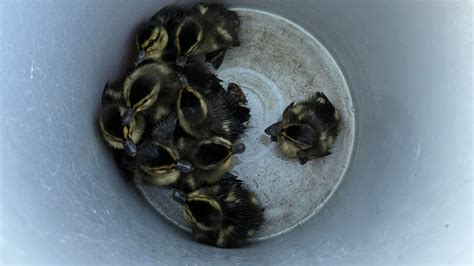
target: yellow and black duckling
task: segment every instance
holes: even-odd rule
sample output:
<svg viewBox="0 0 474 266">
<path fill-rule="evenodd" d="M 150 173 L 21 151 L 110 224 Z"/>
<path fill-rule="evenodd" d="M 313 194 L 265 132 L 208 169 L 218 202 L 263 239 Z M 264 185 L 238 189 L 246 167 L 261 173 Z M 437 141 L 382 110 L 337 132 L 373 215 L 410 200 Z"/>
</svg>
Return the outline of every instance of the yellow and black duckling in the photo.
<svg viewBox="0 0 474 266">
<path fill-rule="evenodd" d="M 256 234 L 262 225 L 264 221 L 263 209 L 255 193 L 250 190 L 242 181 L 235 178 L 227 178 L 219 184 L 213 186 L 201 188 L 191 193 L 187 194 L 177 191 L 173 192 L 173 198 L 178 202 L 183 205 L 183 214 L 192 229 L 194 241 L 203 243 L 223 248 L 239 247 Z"/>
<path fill-rule="evenodd" d="M 136 62 L 138 64 L 145 60 L 151 59 L 156 60 L 160 59 L 167 60 L 176 60 L 176 49 L 174 43 L 175 43 L 174 39 L 176 34 L 176 29 L 181 22 L 189 13 L 183 8 L 175 4 L 171 4 L 161 9 L 151 17 L 151 18 L 141 30 L 136 34 L 136 42 L 139 53 Z"/>
<path fill-rule="evenodd" d="M 244 133 L 250 118 L 250 109 L 240 103 L 240 99 L 233 93 L 220 89 L 212 90 L 215 92 L 207 95 L 203 94 L 199 88 L 188 85 L 181 90 L 178 97 L 177 106 L 177 111 L 179 124 L 186 133 L 199 139 L 207 139 L 216 136 L 224 137 L 232 142 L 240 138 Z"/>
<path fill-rule="evenodd" d="M 182 20 L 176 31 L 175 43 L 178 55 L 176 65 L 180 67 L 184 66 L 188 57 L 203 55 L 207 55 L 208 59 L 214 66 L 217 69 L 222 62 L 226 50 L 239 45 L 240 19 L 236 12 L 230 11 L 226 5 L 222 3 L 198 3 L 193 8 L 188 16 Z"/>
<path fill-rule="evenodd" d="M 298 158 L 300 163 L 304 164 L 311 159 L 328 155 L 338 133 L 340 120 L 340 115 L 328 98 L 322 92 L 317 92 L 315 95 L 304 101 L 297 103 L 293 102 L 284 110 L 282 120 L 272 125 L 265 130 L 265 133 L 271 136 L 273 141 L 277 141 L 280 149 L 284 155 L 293 158 Z"/>
<path fill-rule="evenodd" d="M 177 78 L 177 73 L 166 64 L 158 61 L 147 61 L 140 65 L 126 77 L 123 86 L 123 93 L 128 109 L 122 117 L 122 124 L 127 125 L 137 113 L 144 112 L 149 118 L 157 121 L 169 114 L 174 108 L 176 101 L 177 94 L 179 90 Z"/>
<path fill-rule="evenodd" d="M 146 123 L 144 118 L 139 114 L 133 117 L 128 125 L 124 126 L 122 125 L 121 118 L 125 113 L 127 109 L 124 107 L 119 105 L 111 104 L 103 107 L 99 117 L 99 122 L 102 135 L 106 142 L 112 147 L 119 150 L 125 150 L 128 156 L 132 157 L 136 155 L 137 150 L 136 146 L 142 138 L 145 130 Z"/>
<path fill-rule="evenodd" d="M 163 186 L 172 186 L 178 181 L 182 173 L 190 173 L 193 169 L 192 164 L 189 162 L 181 159 L 177 150 L 173 143 L 173 134 L 176 123 L 176 118 L 173 116 L 170 117 L 157 123 L 148 142 L 143 143 L 140 147 L 136 156 L 130 164 L 132 165 L 132 170 L 135 183 L 143 182 L 154 185 Z"/>
<path fill-rule="evenodd" d="M 185 150 L 182 154 L 191 154 L 190 159 L 193 165 L 194 169 L 189 175 L 183 177 L 179 187 L 184 191 L 192 191 L 200 187 L 212 185 L 216 184 L 222 180 L 225 175 L 230 169 L 232 165 L 234 155 L 240 154 L 245 151 L 245 145 L 241 143 L 232 143 L 228 140 L 221 137 L 213 137 L 213 138 L 201 141 L 195 147 L 186 147 L 193 150 Z"/>
</svg>

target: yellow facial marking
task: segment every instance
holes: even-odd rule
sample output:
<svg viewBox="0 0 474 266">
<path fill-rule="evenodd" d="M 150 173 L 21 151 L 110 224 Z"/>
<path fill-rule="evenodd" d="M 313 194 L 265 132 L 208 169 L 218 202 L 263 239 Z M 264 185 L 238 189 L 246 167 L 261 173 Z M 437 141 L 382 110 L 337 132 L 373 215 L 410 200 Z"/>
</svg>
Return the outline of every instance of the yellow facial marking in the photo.
<svg viewBox="0 0 474 266">
<path fill-rule="evenodd" d="M 206 143 L 211 143 L 213 142 L 224 145 L 229 148 L 231 147 L 232 143 L 228 140 L 222 137 L 214 137 L 213 139 Z"/>
<path fill-rule="evenodd" d="M 188 122 L 181 111 L 179 109 L 178 112 L 178 118 L 180 126 L 185 130 L 187 134 L 193 135 L 194 132 L 191 125 Z"/>
<path fill-rule="evenodd" d="M 200 201 L 210 205 L 213 208 L 217 210 L 221 213 L 222 213 L 222 211 L 219 204 L 214 200 L 204 195 L 190 194 L 189 193 L 187 202 L 196 201 Z M 192 212 L 187 204 L 184 205 L 184 210 L 185 218 L 190 222 L 197 226 L 199 229 L 204 230 L 209 230 L 213 227 L 209 227 L 199 223 L 195 218 Z"/>
<path fill-rule="evenodd" d="M 132 107 L 138 112 L 142 111 L 148 108 L 155 102 L 158 97 L 159 92 L 161 87 L 160 84 L 156 84 L 148 95 L 142 99 Z M 127 101 L 130 106 L 129 100 L 128 98 Z"/>
<path fill-rule="evenodd" d="M 150 46 L 154 43 L 151 42 L 156 40 L 158 35 L 160 31 L 159 30 L 155 28 L 152 32 L 149 38 L 149 39 L 146 40 L 142 42 L 140 46 L 142 49 L 146 49 L 147 51 L 152 47 Z"/>
<path fill-rule="evenodd" d="M 157 176 L 153 176 L 155 177 L 152 181 L 151 183 L 160 186 L 164 186 L 169 185 L 174 183 L 179 179 L 180 175 L 180 173 L 172 168 Z"/>
<path fill-rule="evenodd" d="M 188 201 L 199 201 L 204 202 L 208 204 L 214 208 L 220 211 L 221 211 L 221 208 L 218 202 L 207 196 L 198 194 L 192 195 L 190 194 L 188 197 Z"/>
<path fill-rule="evenodd" d="M 288 157 L 293 158 L 297 157 L 297 154 L 300 149 L 290 142 L 286 140 L 282 139 L 280 140 L 279 141 L 279 146 L 282 153 Z"/>
<path fill-rule="evenodd" d="M 124 96 L 127 100 L 127 103 L 130 107 L 129 97 L 130 99 L 130 92 L 133 85 L 136 80 L 142 76 L 147 74 L 158 75 L 164 75 L 162 71 L 170 71 L 166 64 L 158 62 L 151 63 L 140 67 L 136 69 L 129 75 L 128 75 L 123 84 L 123 88 Z M 152 91 L 149 95 L 151 97 L 157 97 L 161 88 L 161 84 L 156 84 Z M 146 99 L 141 99 L 144 100 Z"/>
<path fill-rule="evenodd" d="M 129 133 L 130 129 L 129 131 L 129 126 L 124 126 L 123 129 L 123 136 L 125 139 L 129 137 Z"/>
<path fill-rule="evenodd" d="M 144 119 L 140 114 L 137 114 L 130 124 L 130 128 L 132 129 L 131 138 L 134 143 L 138 143 L 142 136 L 145 128 L 145 124 Z"/>
<path fill-rule="evenodd" d="M 177 49 L 178 54 L 183 54 L 181 55 L 189 56 L 193 54 L 198 48 L 201 41 L 203 32 L 201 26 L 195 22 L 186 21 L 179 26 L 176 32 L 175 45 Z M 197 24 L 199 28 L 197 34 L 196 42 L 186 51 L 182 51 L 180 45 L 180 40 L 178 37 L 181 33 L 183 26 L 187 24 L 188 23 L 195 23 Z"/>
<path fill-rule="evenodd" d="M 192 224 L 196 224 L 196 222 L 194 216 L 193 216 L 191 211 L 190 210 L 187 206 L 188 205 L 184 205 L 183 208 L 183 215 L 188 222 Z"/>
<path fill-rule="evenodd" d="M 199 100 L 201 109 L 204 117 L 207 117 L 208 111 L 207 105 L 203 97 L 199 92 L 195 91 L 192 87 L 189 86 L 180 91 L 178 98 L 178 119 L 179 123 L 184 130 L 189 134 L 193 135 L 194 132 L 193 132 L 191 124 L 185 116 L 181 109 L 181 103 L 182 93 L 185 89 L 186 90 L 196 96 Z"/>
</svg>

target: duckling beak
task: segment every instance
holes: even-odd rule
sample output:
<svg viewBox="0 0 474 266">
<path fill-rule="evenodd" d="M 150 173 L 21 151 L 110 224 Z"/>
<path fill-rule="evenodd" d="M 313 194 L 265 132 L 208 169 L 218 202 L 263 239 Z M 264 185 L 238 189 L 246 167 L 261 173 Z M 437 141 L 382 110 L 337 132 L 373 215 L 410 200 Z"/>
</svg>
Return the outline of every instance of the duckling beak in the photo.
<svg viewBox="0 0 474 266">
<path fill-rule="evenodd" d="M 276 137 L 280 134 L 281 130 L 281 123 L 279 122 L 273 124 L 267 128 L 266 128 L 264 132 L 268 135 L 272 137 L 272 142 L 275 136 Z"/>
<path fill-rule="evenodd" d="M 134 117 L 136 113 L 136 110 L 132 108 L 129 108 L 124 114 L 121 119 L 122 125 L 122 126 L 126 126 L 130 124 Z"/>
<path fill-rule="evenodd" d="M 134 157 L 135 156 L 137 152 L 137 148 L 135 144 L 129 139 L 125 139 L 127 140 L 123 141 L 123 145 L 126 152 L 130 157 Z"/>
<path fill-rule="evenodd" d="M 141 63 L 144 59 L 145 58 L 145 54 L 146 54 L 144 50 L 140 50 L 139 55 L 137 57 L 135 61 L 135 65 L 137 65 Z"/>
<path fill-rule="evenodd" d="M 180 191 L 177 191 L 175 190 L 172 195 L 172 198 L 177 202 L 183 205 L 186 203 L 187 199 L 187 195 L 184 193 Z"/>
<path fill-rule="evenodd" d="M 176 66 L 183 68 L 186 65 L 187 59 L 186 57 L 181 55 L 182 56 L 178 56 L 176 60 Z"/>
<path fill-rule="evenodd" d="M 192 163 L 182 160 L 180 160 L 176 162 L 176 168 L 179 172 L 184 173 L 189 173 L 193 171 L 193 167 Z"/>
<path fill-rule="evenodd" d="M 245 145 L 242 143 L 237 143 L 232 145 L 232 153 L 235 154 L 240 154 L 244 152 L 245 150 Z"/>
</svg>

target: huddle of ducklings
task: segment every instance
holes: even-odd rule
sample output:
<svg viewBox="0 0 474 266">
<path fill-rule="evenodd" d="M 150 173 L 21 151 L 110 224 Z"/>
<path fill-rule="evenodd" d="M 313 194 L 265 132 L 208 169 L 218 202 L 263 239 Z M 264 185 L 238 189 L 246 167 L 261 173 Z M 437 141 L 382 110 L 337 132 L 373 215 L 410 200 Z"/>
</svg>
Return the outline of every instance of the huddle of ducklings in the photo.
<svg viewBox="0 0 474 266">
<path fill-rule="evenodd" d="M 136 34 L 137 57 L 125 77 L 114 83 L 106 82 L 102 95 L 102 108 L 99 115 L 99 124 L 103 138 L 113 150 L 116 160 L 134 182 L 169 188 L 171 197 L 182 205 L 183 215 L 193 231 L 193 239 L 198 242 L 224 248 L 239 247 L 255 235 L 264 224 L 264 209 L 256 194 L 231 171 L 234 156 L 245 152 L 245 144 L 240 141 L 249 126 L 251 116 L 246 97 L 238 83 L 230 83 L 225 89 L 215 72 L 223 62 L 227 50 L 238 47 L 241 21 L 239 15 L 221 3 L 198 3 L 189 9 L 176 5 L 169 5 L 158 11 Z M 312 97 L 300 102 L 292 102 L 283 112 L 281 120 L 269 126 L 265 132 L 278 146 L 282 154 L 291 158 L 297 158 L 302 165 L 310 160 L 329 155 L 339 129 L 340 114 L 323 93 L 317 91 Z"/>
</svg>

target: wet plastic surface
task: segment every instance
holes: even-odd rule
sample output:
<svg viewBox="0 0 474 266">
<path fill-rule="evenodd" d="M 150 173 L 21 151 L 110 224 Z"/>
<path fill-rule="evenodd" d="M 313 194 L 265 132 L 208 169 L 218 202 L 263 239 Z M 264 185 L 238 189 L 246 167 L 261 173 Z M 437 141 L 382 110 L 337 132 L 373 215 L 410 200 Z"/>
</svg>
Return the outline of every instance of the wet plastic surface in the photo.
<svg viewBox="0 0 474 266">
<path fill-rule="evenodd" d="M 343 181 L 334 195 L 318 214 L 288 233 L 241 249 L 224 250 L 197 244 L 184 232 L 162 218 L 122 176 L 97 130 L 96 117 L 105 80 L 119 77 L 130 58 L 129 52 L 133 47 L 133 32 L 142 21 L 168 2 L 155 0 L 135 1 L 1 1 L 0 40 L 1 116 L 0 259 L 2 263 L 41 263 L 200 264 L 252 264 L 421 263 L 472 263 L 472 130 L 472 4 L 468 2 L 440 2 L 302 1 L 292 2 L 280 0 L 236 1 L 231 4 L 266 10 L 289 19 L 304 28 L 322 42 L 341 68 L 351 91 L 356 117 L 355 143 L 350 164 Z"/>
</svg>

